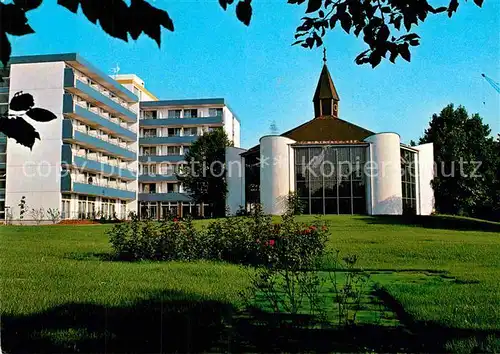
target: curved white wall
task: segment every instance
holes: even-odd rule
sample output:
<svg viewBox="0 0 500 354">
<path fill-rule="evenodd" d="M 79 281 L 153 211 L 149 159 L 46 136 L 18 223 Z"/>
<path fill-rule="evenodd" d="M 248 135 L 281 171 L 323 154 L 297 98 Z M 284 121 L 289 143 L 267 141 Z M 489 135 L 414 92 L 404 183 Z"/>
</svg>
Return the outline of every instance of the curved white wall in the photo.
<svg viewBox="0 0 500 354">
<path fill-rule="evenodd" d="M 260 167 L 260 198 L 264 213 L 274 215 L 282 214 L 286 208 L 286 199 L 293 186 L 293 174 L 290 167 L 293 162 L 293 150 L 290 145 L 296 142 L 294 140 L 280 136 L 265 136 L 260 139 L 261 169 Z"/>
<path fill-rule="evenodd" d="M 367 168 L 368 177 L 371 181 L 371 188 L 367 189 L 369 194 L 368 197 L 369 203 L 368 212 L 373 215 L 402 215 L 402 188 L 400 152 L 400 137 L 395 133 L 381 133 L 370 136 L 364 140 L 370 143 L 370 152 L 372 165 L 370 170 Z"/>
</svg>

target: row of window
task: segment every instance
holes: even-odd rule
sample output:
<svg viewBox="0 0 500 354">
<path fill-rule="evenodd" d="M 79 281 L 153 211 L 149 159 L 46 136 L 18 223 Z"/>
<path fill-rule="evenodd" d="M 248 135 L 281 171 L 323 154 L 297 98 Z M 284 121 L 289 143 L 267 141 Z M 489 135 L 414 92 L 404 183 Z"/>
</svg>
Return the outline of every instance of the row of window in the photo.
<svg viewBox="0 0 500 354">
<path fill-rule="evenodd" d="M 141 183 L 139 188 L 140 192 L 138 193 L 148 193 L 152 194 L 157 193 L 175 193 L 179 192 L 182 193 L 181 187 L 180 183 Z"/>
<path fill-rule="evenodd" d="M 80 81 L 88 85 L 105 96 L 109 97 L 111 99 L 117 103 L 130 110 L 135 112 L 134 108 L 122 99 L 110 91 L 100 84 L 96 82 L 79 71 L 67 65 L 66 67 L 73 69 L 76 78 Z"/>
<path fill-rule="evenodd" d="M 148 175 L 160 174 L 161 175 L 173 175 L 178 172 L 183 168 L 184 164 L 172 164 L 165 163 L 161 164 L 141 164 L 140 168 L 141 174 Z"/>
<path fill-rule="evenodd" d="M 119 137 L 110 135 L 106 132 L 102 131 L 102 130 L 91 127 L 75 119 L 71 118 L 71 120 L 75 129 L 82 132 L 86 134 L 97 138 L 126 149 L 131 150 L 128 142 L 124 140 Z"/>
<path fill-rule="evenodd" d="M 218 127 L 184 127 L 168 128 L 162 127 L 164 128 L 144 128 L 140 130 L 140 137 L 160 137 L 183 136 L 200 136 L 204 134 L 202 133 L 211 132 Z"/>
<path fill-rule="evenodd" d="M 121 126 L 125 128 L 130 129 L 130 125 L 129 123 L 114 115 L 110 112 L 103 108 L 97 106 L 74 94 L 71 94 L 75 103 L 80 106 L 96 114 Z"/>
<path fill-rule="evenodd" d="M 174 156 L 185 155 L 189 150 L 189 146 L 182 146 L 178 145 L 172 146 L 163 145 L 161 146 L 147 146 L 141 147 L 141 156 L 153 156 L 157 155 L 161 156 L 176 155 Z"/>
<path fill-rule="evenodd" d="M 99 202 L 96 197 L 84 196 L 78 196 L 78 207 L 77 212 L 71 212 L 71 196 L 63 195 L 61 207 L 61 219 L 77 218 L 80 219 L 102 217 L 108 218 L 109 217 L 119 217 L 124 219 L 127 215 L 126 201 L 120 201 L 120 214 L 117 213 L 117 200 L 102 198 Z"/>
<path fill-rule="evenodd" d="M 166 117 L 161 117 L 161 111 L 155 110 L 147 110 L 142 112 L 142 118 L 145 119 L 178 118 L 197 118 L 202 117 L 202 111 L 197 109 L 172 109 L 167 111 Z M 208 108 L 208 117 L 218 117 L 222 116 L 223 112 L 223 108 Z"/>
<path fill-rule="evenodd" d="M 163 219 L 172 216 L 178 216 L 182 210 L 182 216 L 190 215 L 193 217 L 197 217 L 201 215 L 201 206 L 198 204 L 188 203 L 166 202 L 140 202 L 139 207 L 140 217 L 145 218 Z M 208 205 L 205 205 L 205 216 L 208 209 Z M 182 208 L 181 210 L 178 208 Z"/>
<path fill-rule="evenodd" d="M 126 181 L 116 178 L 104 176 L 89 172 L 84 172 L 82 173 L 78 173 L 74 174 L 74 181 L 78 183 L 83 183 L 91 185 L 95 185 L 103 187 L 113 188 L 117 189 L 128 190 L 128 184 Z"/>
<path fill-rule="evenodd" d="M 83 147 L 77 144 L 72 144 L 71 146 L 73 151 L 75 151 L 77 156 L 83 157 L 90 160 L 93 160 L 115 166 L 118 166 L 122 168 L 126 168 L 126 162 L 115 156 L 110 155 L 99 151 L 97 151 Z"/>
</svg>

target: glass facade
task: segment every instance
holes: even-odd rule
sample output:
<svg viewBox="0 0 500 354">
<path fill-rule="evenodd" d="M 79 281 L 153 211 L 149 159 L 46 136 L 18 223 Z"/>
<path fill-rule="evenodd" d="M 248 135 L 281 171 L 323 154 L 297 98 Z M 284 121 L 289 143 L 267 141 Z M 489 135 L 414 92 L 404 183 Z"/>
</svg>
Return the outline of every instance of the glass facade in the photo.
<svg viewBox="0 0 500 354">
<path fill-rule="evenodd" d="M 367 146 L 327 146 L 323 147 L 295 147 L 295 185 L 298 196 L 302 202 L 305 214 L 366 214 L 366 207 L 365 176 L 363 172 L 366 156 Z"/>
<path fill-rule="evenodd" d="M 401 162 L 402 184 L 402 194 L 403 214 L 416 214 L 416 172 L 415 168 L 416 162 L 416 153 L 413 151 L 405 149 L 401 149 Z"/>
</svg>

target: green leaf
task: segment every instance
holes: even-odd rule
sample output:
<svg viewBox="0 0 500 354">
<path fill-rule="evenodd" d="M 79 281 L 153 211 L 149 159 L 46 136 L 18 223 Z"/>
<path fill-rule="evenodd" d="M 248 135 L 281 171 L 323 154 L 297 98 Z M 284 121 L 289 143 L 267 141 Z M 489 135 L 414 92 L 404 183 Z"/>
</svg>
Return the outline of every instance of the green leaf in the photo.
<svg viewBox="0 0 500 354">
<path fill-rule="evenodd" d="M 236 7 L 236 12 L 237 18 L 247 26 L 249 26 L 251 19 L 252 15 L 252 11 L 251 0 L 242 0 L 241 2 L 240 0 Z"/>
<path fill-rule="evenodd" d="M 310 13 L 318 11 L 321 7 L 322 3 L 322 0 L 308 0 L 308 5 L 306 11 L 306 13 Z"/>
<path fill-rule="evenodd" d="M 43 0 L 13 0 L 14 4 L 18 6 L 24 10 L 25 11 L 29 11 L 39 7 L 41 4 Z"/>
<path fill-rule="evenodd" d="M 53 120 L 57 118 L 57 116 L 53 113 L 45 109 L 41 108 L 36 108 L 36 107 L 31 109 L 26 112 L 26 115 L 32 119 L 39 122 L 48 122 Z"/>
<path fill-rule="evenodd" d="M 23 93 L 23 91 L 18 91 L 20 92 L 15 93 L 11 100 L 9 104 L 9 108 L 14 111 L 26 111 L 30 109 L 34 106 L 34 100 L 32 95 L 28 93 Z"/>
<path fill-rule="evenodd" d="M 40 136 L 33 126 L 21 117 L 17 116 L 16 118 L 6 118 L 0 119 L 0 132 L 4 133 L 8 138 L 16 139 L 16 142 L 31 149 L 32 149 L 36 139 L 40 140 Z"/>
<path fill-rule="evenodd" d="M 28 25 L 28 21 L 26 17 L 25 13 L 21 8 L 14 4 L 0 4 L 0 20 L 1 18 L 0 27 L 0 31 L 5 32 L 12 35 L 21 36 L 28 34 L 34 33 L 34 30 Z"/>
</svg>

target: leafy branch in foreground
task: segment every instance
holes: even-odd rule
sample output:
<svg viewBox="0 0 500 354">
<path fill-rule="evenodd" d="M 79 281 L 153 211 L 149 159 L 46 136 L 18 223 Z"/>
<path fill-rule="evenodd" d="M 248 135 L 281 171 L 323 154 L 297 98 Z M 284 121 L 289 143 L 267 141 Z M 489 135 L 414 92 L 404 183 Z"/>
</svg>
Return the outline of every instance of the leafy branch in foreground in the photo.
<svg viewBox="0 0 500 354">
<path fill-rule="evenodd" d="M 6 113 L 0 117 L 0 132 L 4 134 L 9 138 L 15 139 L 17 143 L 32 149 L 36 139 L 40 139 L 40 135 L 32 125 L 22 117 L 22 113 L 10 114 Z M 43 108 L 34 107 L 35 103 L 32 95 L 21 91 L 13 96 L 9 104 L 9 109 L 18 112 L 24 112 L 24 115 L 38 122 L 48 122 L 57 118 L 55 114 Z"/>
<path fill-rule="evenodd" d="M 370 63 L 374 68 L 388 55 L 393 64 L 399 55 L 407 61 L 411 60 L 410 47 L 419 45 L 420 36 L 411 31 L 431 15 L 446 12 L 450 18 L 458 9 L 460 0 L 449 0 L 448 6 L 433 7 L 433 0 L 288 0 L 289 4 L 301 5 L 307 1 L 306 16 L 302 18 L 302 23 L 296 30 L 294 45 L 300 45 L 306 48 L 312 48 L 323 45 L 323 38 L 328 30 L 332 30 L 339 24 L 344 31 L 357 37 L 363 34 L 363 40 L 369 48 L 358 55 L 355 60 L 358 65 Z M 75 14 L 80 8 L 87 19 L 94 24 L 99 23 L 103 30 L 111 36 L 127 42 L 129 34 L 134 41 L 143 33 L 161 45 L 161 27 L 174 32 L 174 23 L 166 11 L 155 7 L 144 0 L 131 0 L 129 5 L 123 0 L 58 0 L 57 3 Z M 0 3 L 0 59 L 6 67 L 11 54 L 11 46 L 6 34 L 18 36 L 34 33 L 27 20 L 26 12 L 38 8 L 44 0 L 14 0 L 11 4 Z M 234 10 L 239 21 L 249 26 L 253 15 L 252 0 L 239 0 Z M 235 0 L 218 0 L 223 10 L 234 4 Z M 473 0 L 476 5 L 481 7 L 484 0 Z"/>
<path fill-rule="evenodd" d="M 390 61 L 394 63 L 398 55 L 409 62 L 411 58 L 410 47 L 419 45 L 420 36 L 412 32 L 413 28 L 424 22 L 429 15 L 447 12 L 449 18 L 456 12 L 459 5 L 459 0 L 450 0 L 449 6 L 433 7 L 428 0 L 308 0 L 306 14 L 314 13 L 314 16 L 309 15 L 302 18 L 302 23 L 296 30 L 294 45 L 300 45 L 306 48 L 320 47 L 323 43 L 323 38 L 328 30 L 333 30 L 338 24 L 348 34 L 353 34 L 357 37 L 363 33 L 363 41 L 370 47 L 357 56 L 355 61 L 359 65 L 368 63 L 375 67 L 388 55 Z M 303 4 L 306 0 L 287 0 L 293 4 Z M 482 6 L 484 0 L 473 0 L 477 6 Z"/>
</svg>

